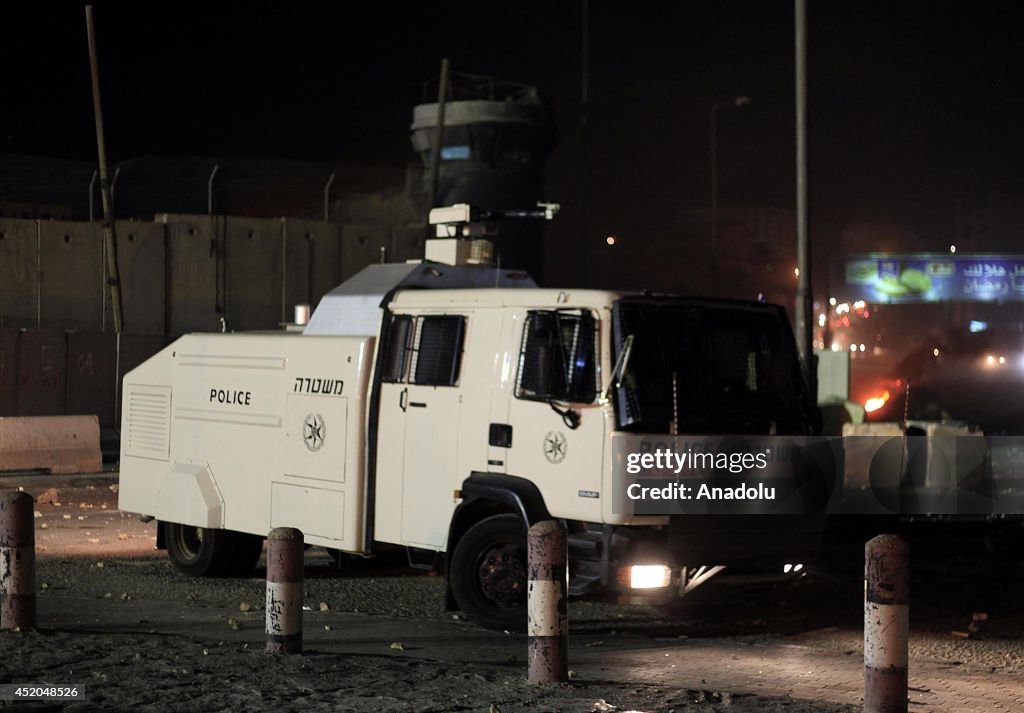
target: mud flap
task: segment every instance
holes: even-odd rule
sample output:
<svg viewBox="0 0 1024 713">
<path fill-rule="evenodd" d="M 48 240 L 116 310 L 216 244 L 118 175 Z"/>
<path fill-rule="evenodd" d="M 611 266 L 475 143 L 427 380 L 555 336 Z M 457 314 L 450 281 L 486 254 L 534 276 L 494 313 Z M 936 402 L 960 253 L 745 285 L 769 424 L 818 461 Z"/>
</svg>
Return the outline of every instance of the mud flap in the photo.
<svg viewBox="0 0 1024 713">
<path fill-rule="evenodd" d="M 179 462 L 167 473 L 155 499 L 157 505 L 153 514 L 158 520 L 206 528 L 222 528 L 224 524 L 224 501 L 211 472 L 207 464 L 187 463 Z"/>
</svg>

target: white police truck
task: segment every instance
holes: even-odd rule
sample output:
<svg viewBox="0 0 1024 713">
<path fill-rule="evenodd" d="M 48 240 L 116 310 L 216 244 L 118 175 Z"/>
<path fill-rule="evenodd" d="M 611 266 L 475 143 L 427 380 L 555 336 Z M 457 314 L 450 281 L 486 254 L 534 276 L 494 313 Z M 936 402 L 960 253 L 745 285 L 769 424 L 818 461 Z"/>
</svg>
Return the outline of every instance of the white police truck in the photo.
<svg viewBox="0 0 1024 713">
<path fill-rule="evenodd" d="M 676 597 L 739 556 L 791 558 L 802 539 L 775 517 L 757 518 L 755 528 L 738 527 L 736 518 L 712 522 L 713 517 L 641 516 L 613 507 L 614 480 L 623 472 L 622 456 L 679 433 L 806 434 L 812 427 L 814 403 L 799 367 L 793 337 L 782 309 L 772 305 L 590 290 L 540 289 L 523 273 L 464 263 L 471 250 L 460 239 L 427 240 L 429 261 L 370 266 L 322 298 L 303 332 L 185 335 L 125 376 L 123 384 L 119 508 L 158 520 L 158 543 L 184 573 L 197 576 L 247 572 L 255 566 L 268 530 L 285 526 L 302 530 L 306 543 L 362 556 L 395 547 L 409 548 L 410 559 L 444 568 L 450 605 L 489 629 L 523 629 L 526 616 L 526 528 L 551 517 L 567 524 L 570 543 L 570 594 Z"/>
</svg>

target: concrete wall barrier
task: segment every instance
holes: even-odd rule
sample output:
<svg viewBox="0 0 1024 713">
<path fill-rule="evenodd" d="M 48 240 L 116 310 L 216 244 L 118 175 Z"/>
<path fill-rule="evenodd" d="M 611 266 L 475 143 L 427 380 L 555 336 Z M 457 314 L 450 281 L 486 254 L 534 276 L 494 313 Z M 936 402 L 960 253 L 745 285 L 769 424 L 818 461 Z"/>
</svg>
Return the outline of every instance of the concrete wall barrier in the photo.
<svg viewBox="0 0 1024 713">
<path fill-rule="evenodd" d="M 0 470 L 17 470 L 44 469 L 54 473 L 94 473 L 102 470 L 99 422 L 95 415 L 82 416 L 52 416 L 0 418 Z"/>
</svg>

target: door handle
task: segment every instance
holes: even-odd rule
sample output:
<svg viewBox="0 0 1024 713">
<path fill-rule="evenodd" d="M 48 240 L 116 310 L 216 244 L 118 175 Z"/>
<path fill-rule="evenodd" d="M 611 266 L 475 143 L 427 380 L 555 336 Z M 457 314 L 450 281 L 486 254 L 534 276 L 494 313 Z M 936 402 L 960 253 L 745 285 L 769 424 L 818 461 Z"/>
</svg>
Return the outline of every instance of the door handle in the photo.
<svg viewBox="0 0 1024 713">
<path fill-rule="evenodd" d="M 406 411 L 407 407 L 408 389 L 404 387 L 400 394 L 399 403 L 400 409 L 404 412 Z"/>
<path fill-rule="evenodd" d="M 428 405 L 424 402 L 420 402 L 410 401 L 408 405 L 411 407 L 424 408 L 428 407 L 426 406 Z"/>
</svg>

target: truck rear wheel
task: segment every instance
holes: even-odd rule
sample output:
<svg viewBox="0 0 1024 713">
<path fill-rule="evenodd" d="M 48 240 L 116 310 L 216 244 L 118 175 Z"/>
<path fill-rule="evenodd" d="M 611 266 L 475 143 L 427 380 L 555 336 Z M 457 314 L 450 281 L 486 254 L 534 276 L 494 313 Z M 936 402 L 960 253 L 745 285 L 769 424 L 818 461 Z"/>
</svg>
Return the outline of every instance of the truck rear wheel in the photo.
<svg viewBox="0 0 1024 713">
<path fill-rule="evenodd" d="M 229 568 L 229 573 L 244 576 L 249 575 L 256 566 L 262 553 L 265 538 L 245 533 L 231 532 L 235 539 L 235 554 Z"/>
<path fill-rule="evenodd" d="M 517 515 L 505 514 L 490 517 L 481 521 L 468 530 L 458 542 L 450 565 L 450 584 L 457 603 L 466 616 L 484 627 L 492 630 L 525 631 L 527 622 L 527 562 L 526 533 L 521 520 Z"/>
<path fill-rule="evenodd" d="M 252 556 L 254 548 L 251 544 L 244 553 L 240 552 L 239 546 L 243 538 L 253 537 L 222 529 L 203 528 L 175 523 L 163 522 L 165 542 L 170 559 L 178 570 L 190 576 L 221 576 L 238 570 L 246 555 L 250 565 L 255 566 L 255 560 Z"/>
</svg>

